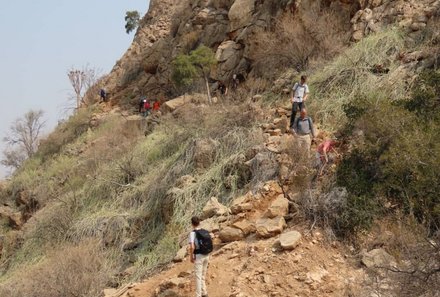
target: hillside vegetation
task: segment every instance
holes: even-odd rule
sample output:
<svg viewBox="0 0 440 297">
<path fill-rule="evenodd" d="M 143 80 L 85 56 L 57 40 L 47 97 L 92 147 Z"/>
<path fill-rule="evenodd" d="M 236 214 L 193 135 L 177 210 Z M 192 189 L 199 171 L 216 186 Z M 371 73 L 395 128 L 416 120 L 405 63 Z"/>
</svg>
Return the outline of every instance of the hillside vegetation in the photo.
<svg viewBox="0 0 440 297">
<path fill-rule="evenodd" d="M 202 212 L 212 196 L 229 208 L 242 198 L 269 197 L 266 202 L 255 202 L 250 213 L 238 212 L 220 218 L 220 232 L 243 218 L 259 220 L 277 197 L 264 192 L 274 191 L 289 201 L 286 230 L 298 228 L 306 239 L 293 254 L 279 252 L 275 239 L 263 239 L 250 232 L 237 243 L 218 242 L 219 252 L 214 269 L 218 277 L 224 270 L 242 275 L 237 283 L 225 276 L 225 286 L 213 295 L 231 291 L 231 296 L 308 296 L 318 291 L 323 296 L 437 296 L 440 289 L 440 138 L 439 1 L 423 1 L 413 6 L 414 11 L 434 11 L 419 30 L 408 29 L 419 21 L 403 26 L 387 11 L 399 1 L 384 1 L 375 6 L 368 1 L 303 1 L 256 1 L 249 15 L 236 16 L 231 12 L 238 1 L 168 1 L 152 1 L 150 11 L 141 22 L 132 47 L 117 64 L 105 82 L 110 90 L 111 102 L 81 108 L 41 142 L 37 153 L 23 164 L 0 189 L 0 296 L 22 297 L 101 296 L 104 287 L 118 288 L 151 275 L 140 288 L 153 294 L 160 280 L 176 277 L 189 269 L 183 264 L 166 270 L 180 248 L 185 245 L 189 218 Z M 307 108 L 319 130 L 339 139 L 338 160 L 318 179 L 315 167 L 300 158 L 287 126 L 289 99 L 285 91 L 304 73 L 308 74 L 312 94 Z M 204 100 L 204 81 L 196 81 L 182 89 L 171 83 L 173 59 L 181 54 L 187 54 L 202 44 L 214 50 L 218 64 L 210 71 L 211 88 L 219 81 L 229 81 L 234 73 L 244 74 L 246 79 L 236 90 L 230 89 L 227 95 L 216 95 L 213 105 Z M 152 94 L 186 102 L 176 109 L 163 106 L 161 111 L 145 119 L 134 113 L 140 93 Z M 276 279 L 295 272 L 295 287 L 280 281 L 279 289 L 258 287 L 260 291 L 252 293 L 252 282 L 271 282 L 245 275 L 246 271 L 272 270 Z M 398 263 L 391 267 L 360 268 L 358 259 L 365 251 L 382 248 Z M 381 7 L 383 11 L 376 24 L 390 17 L 390 24 L 378 30 L 365 29 L 359 39 L 359 25 L 369 21 L 355 19 L 359 12 L 366 14 Z M 332 273 L 324 287 L 319 287 L 320 280 L 304 283 L 310 276 L 306 263 L 290 267 L 292 263 L 304 262 Z M 230 260 L 244 268 L 240 273 L 224 266 Z M 299 47 L 292 36 L 300 36 L 306 45 Z M 280 269 L 266 264 L 272 260 L 277 262 Z M 191 290 L 185 284 L 182 297 Z M 352 285 L 345 282 L 351 275 Z M 263 265 L 255 259 L 266 259 Z M 341 269 L 341 277 L 333 277 Z"/>
</svg>

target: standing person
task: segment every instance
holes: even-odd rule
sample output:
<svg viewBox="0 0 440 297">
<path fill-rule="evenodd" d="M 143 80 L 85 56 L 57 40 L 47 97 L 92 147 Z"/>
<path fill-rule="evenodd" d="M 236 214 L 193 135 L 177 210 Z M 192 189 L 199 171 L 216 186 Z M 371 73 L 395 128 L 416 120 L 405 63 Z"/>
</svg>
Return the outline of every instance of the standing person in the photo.
<svg viewBox="0 0 440 297">
<path fill-rule="evenodd" d="M 107 98 L 107 95 L 105 90 L 104 89 L 100 89 L 100 97 L 103 102 L 106 102 Z"/>
<path fill-rule="evenodd" d="M 159 111 L 160 107 L 160 103 L 159 100 L 156 100 L 153 105 L 153 111 Z"/>
<path fill-rule="evenodd" d="M 207 289 L 206 284 L 206 275 L 208 267 L 209 261 L 209 254 L 213 249 L 212 240 L 210 235 L 208 231 L 200 228 L 200 220 L 197 216 L 193 216 L 191 220 L 193 230 L 190 234 L 189 239 L 189 249 L 190 259 L 191 263 L 194 263 L 195 270 L 196 286 L 196 297 L 208 297 Z"/>
<path fill-rule="evenodd" d="M 150 100 L 145 99 L 144 102 L 144 107 L 143 105 L 144 113 L 144 117 L 147 117 L 149 114 L 151 109 L 151 105 L 149 101 Z"/>
<path fill-rule="evenodd" d="M 138 104 L 139 112 L 140 113 L 144 112 L 143 111 L 144 103 L 146 102 L 146 98 L 143 94 L 140 98 L 139 105 Z"/>
<path fill-rule="evenodd" d="M 305 102 L 307 99 L 309 92 L 309 88 L 307 84 L 306 85 L 307 78 L 304 74 L 301 78 L 300 82 L 295 83 L 295 84 L 292 89 L 291 94 L 292 110 L 290 124 L 291 128 L 293 128 L 297 112 L 303 110 L 301 109 L 305 109 Z"/>
<path fill-rule="evenodd" d="M 300 117 L 296 119 L 293 126 L 292 131 L 296 136 L 299 148 L 303 151 L 305 151 L 308 157 L 310 157 L 310 152 L 311 144 L 315 137 L 314 127 L 313 126 L 313 122 L 311 118 L 307 116 L 307 112 L 305 108 L 303 108 L 300 113 Z"/>
</svg>

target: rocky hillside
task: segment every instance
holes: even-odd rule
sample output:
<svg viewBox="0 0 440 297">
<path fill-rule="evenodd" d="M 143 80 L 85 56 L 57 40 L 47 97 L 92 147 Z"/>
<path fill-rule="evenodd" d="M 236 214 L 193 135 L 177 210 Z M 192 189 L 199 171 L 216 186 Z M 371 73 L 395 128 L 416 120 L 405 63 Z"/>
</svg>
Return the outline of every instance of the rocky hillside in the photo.
<svg viewBox="0 0 440 297">
<path fill-rule="evenodd" d="M 141 22 L 131 46 L 103 82 L 110 95 L 110 102 L 85 106 L 42 141 L 37 154 L 26 162 L 8 181 L 0 185 L 0 296 L 22 297 L 95 296 L 191 296 L 193 289 L 191 266 L 185 257 L 189 218 L 196 213 L 204 217 L 203 225 L 213 233 L 216 247 L 209 273 L 209 296 L 440 296 L 439 226 L 440 114 L 438 99 L 440 80 L 438 65 L 440 37 L 439 0 L 202 0 L 152 0 L 148 12 Z M 313 161 L 301 158 L 294 138 L 288 128 L 290 114 L 289 87 L 304 73 L 308 73 L 311 92 L 308 108 L 322 139 L 338 137 L 339 146 L 320 177 Z M 207 104 L 202 83 L 197 82 L 186 88 L 177 87 L 172 81 L 173 61 L 179 54 L 186 54 L 204 44 L 213 50 L 217 63 L 208 76 L 213 91 L 222 83 L 229 86 L 234 73 L 241 77 L 238 88 L 218 97 L 214 105 Z M 141 94 L 165 100 L 161 110 L 145 119 L 133 112 Z"/>
</svg>

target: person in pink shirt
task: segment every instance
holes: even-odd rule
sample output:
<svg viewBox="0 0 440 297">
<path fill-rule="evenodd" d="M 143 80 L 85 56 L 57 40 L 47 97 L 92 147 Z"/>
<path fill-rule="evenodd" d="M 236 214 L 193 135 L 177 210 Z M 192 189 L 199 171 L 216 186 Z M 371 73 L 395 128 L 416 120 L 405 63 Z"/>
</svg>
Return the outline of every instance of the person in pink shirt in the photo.
<svg viewBox="0 0 440 297">
<path fill-rule="evenodd" d="M 328 139 L 324 133 L 321 137 L 324 140 L 318 145 L 316 154 L 317 158 L 317 162 L 319 165 L 319 174 L 317 175 L 322 176 L 325 165 L 329 162 L 329 153 L 333 153 L 337 154 L 335 148 L 338 144 L 338 142 L 329 138 Z"/>
</svg>

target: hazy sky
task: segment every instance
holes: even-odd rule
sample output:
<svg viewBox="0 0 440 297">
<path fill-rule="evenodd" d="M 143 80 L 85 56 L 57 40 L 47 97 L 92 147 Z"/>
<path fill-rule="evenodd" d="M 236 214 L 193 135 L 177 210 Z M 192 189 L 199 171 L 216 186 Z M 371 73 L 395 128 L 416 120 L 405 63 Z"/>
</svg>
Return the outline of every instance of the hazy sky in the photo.
<svg viewBox="0 0 440 297">
<path fill-rule="evenodd" d="M 63 117 L 63 107 L 65 107 L 70 88 L 66 73 L 69 68 L 74 67 L 80 68 L 87 64 L 100 69 L 107 74 L 129 46 L 134 34 L 127 35 L 124 28 L 125 22 L 124 18 L 126 10 L 139 10 L 142 16 L 147 10 L 150 0 L 0 0 L 0 113 L 0 140 L 5 134 L 12 121 L 30 109 L 44 109 L 47 122 L 47 130 L 53 128 L 59 119 Z M 5 173 L 5 169 L 0 167 L 0 177 Z M 0 152 L 4 149 L 4 143 L 0 143 Z"/>
</svg>

